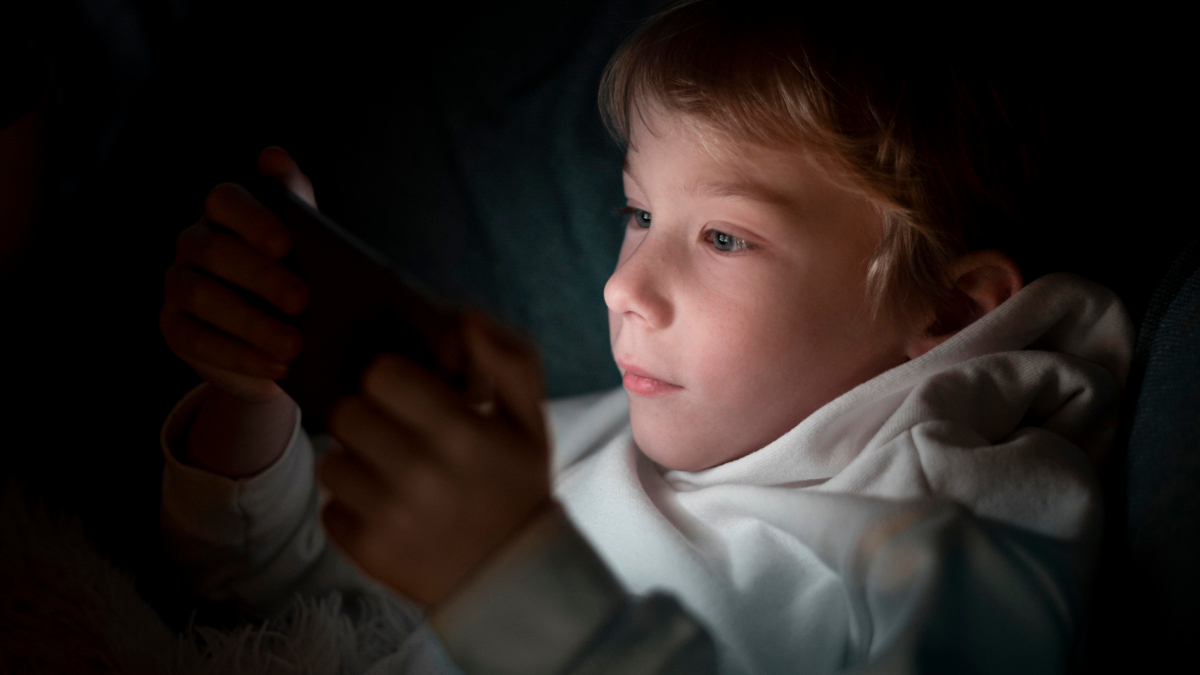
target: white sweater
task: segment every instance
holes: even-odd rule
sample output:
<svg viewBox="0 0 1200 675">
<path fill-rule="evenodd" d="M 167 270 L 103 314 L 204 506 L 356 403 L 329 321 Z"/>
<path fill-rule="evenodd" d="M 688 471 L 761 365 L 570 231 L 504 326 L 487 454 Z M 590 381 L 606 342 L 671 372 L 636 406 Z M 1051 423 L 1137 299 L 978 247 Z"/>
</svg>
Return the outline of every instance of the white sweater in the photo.
<svg viewBox="0 0 1200 675">
<path fill-rule="evenodd" d="M 663 471 L 633 444 L 623 390 L 549 403 L 548 414 L 554 438 L 554 492 L 570 521 L 551 513 L 521 536 L 432 619 L 454 659 L 469 672 L 583 672 L 587 663 L 609 663 L 608 672 L 663 671 L 648 654 L 682 654 L 704 648 L 688 613 L 709 628 L 723 673 L 824 673 L 859 667 L 874 672 L 948 672 L 967 667 L 986 672 L 1061 672 L 1071 656 L 1084 606 L 1102 517 L 1095 470 L 1115 430 L 1116 403 L 1128 367 L 1133 331 L 1120 301 L 1107 289 L 1068 274 L 1041 278 L 931 352 L 874 378 L 829 403 L 771 444 L 742 458 L 702 472 Z M 202 391 L 182 401 L 165 426 L 164 530 L 198 589 L 212 597 L 236 597 L 248 607 L 269 612 L 292 594 L 370 587 L 325 541 L 317 524 L 311 445 L 299 425 L 283 458 L 258 476 L 235 482 L 176 463 L 169 448 L 179 440 Z M 630 593 L 664 590 L 682 602 L 688 614 L 665 608 L 649 629 L 570 523 Z M 413 612 L 413 635 L 428 635 L 421 625 Z M 438 639 L 421 638 L 438 652 Z"/>
</svg>

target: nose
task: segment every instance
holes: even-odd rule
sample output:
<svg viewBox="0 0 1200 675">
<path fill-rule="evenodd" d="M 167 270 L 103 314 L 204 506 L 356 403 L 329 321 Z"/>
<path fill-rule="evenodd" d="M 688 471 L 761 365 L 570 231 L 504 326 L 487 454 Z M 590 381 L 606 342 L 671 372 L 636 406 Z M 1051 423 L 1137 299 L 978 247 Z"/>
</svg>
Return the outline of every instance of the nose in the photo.
<svg viewBox="0 0 1200 675">
<path fill-rule="evenodd" d="M 652 242 L 650 236 L 646 236 L 631 250 L 622 249 L 617 267 L 606 283 L 604 290 L 604 299 L 609 310 L 628 319 L 640 320 L 653 329 L 661 329 L 669 326 L 673 319 L 673 306 L 667 291 L 671 266 L 665 251 L 660 250 L 665 242 Z"/>
</svg>

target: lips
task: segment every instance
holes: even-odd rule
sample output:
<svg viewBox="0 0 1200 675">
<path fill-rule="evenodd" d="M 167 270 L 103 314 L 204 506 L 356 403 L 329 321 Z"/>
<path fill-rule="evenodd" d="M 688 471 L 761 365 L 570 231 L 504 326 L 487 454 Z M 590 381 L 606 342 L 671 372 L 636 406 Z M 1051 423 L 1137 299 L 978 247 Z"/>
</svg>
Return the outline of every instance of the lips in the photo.
<svg viewBox="0 0 1200 675">
<path fill-rule="evenodd" d="M 618 360 L 617 364 L 623 370 L 623 386 L 631 393 L 643 396 L 659 396 L 683 390 L 681 386 L 662 380 L 643 370 L 625 362 Z"/>
</svg>

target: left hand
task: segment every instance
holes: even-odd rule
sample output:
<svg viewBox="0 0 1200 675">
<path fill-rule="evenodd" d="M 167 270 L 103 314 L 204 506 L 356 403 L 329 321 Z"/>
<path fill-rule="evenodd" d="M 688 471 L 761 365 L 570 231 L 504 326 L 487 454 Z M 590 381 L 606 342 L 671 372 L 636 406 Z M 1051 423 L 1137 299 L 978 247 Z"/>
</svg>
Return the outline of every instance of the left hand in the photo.
<svg viewBox="0 0 1200 675">
<path fill-rule="evenodd" d="M 378 357 L 362 376 L 362 392 L 339 403 L 329 419 L 329 431 L 344 446 L 324 458 L 318 477 L 333 496 L 322 516 L 329 537 L 370 576 L 421 604 L 435 605 L 444 600 L 550 500 L 548 440 L 541 407 L 543 396 L 540 368 L 533 348 L 477 316 L 464 320 L 465 340 L 474 375 L 492 392 L 491 403 L 476 404 L 431 373 L 398 356 L 387 354 Z"/>
</svg>

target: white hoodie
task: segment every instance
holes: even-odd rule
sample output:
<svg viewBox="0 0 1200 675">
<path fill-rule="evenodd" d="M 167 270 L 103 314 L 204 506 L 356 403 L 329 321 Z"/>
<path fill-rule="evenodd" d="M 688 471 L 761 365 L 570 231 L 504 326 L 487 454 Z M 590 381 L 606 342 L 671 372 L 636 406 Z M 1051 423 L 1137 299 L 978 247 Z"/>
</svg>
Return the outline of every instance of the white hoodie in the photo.
<svg viewBox="0 0 1200 675">
<path fill-rule="evenodd" d="M 954 672 L 958 667 L 999 672 L 1062 672 L 1077 637 L 1102 517 L 1095 468 L 1112 440 L 1118 396 L 1128 369 L 1133 328 L 1117 296 L 1099 285 L 1064 273 L 1042 277 L 938 347 L 839 396 L 768 446 L 741 458 L 701 472 L 666 471 L 640 453 L 633 442 L 624 390 L 549 403 L 548 410 L 555 446 L 555 494 L 570 520 L 629 593 L 666 590 L 708 628 L 717 646 L 721 673 L 824 673 L 859 667 L 876 672 Z M 642 664 L 655 647 L 681 649 L 679 631 L 644 631 L 637 646 L 596 638 L 621 621 L 617 588 L 567 524 L 534 526 L 432 618 L 439 634 L 460 665 L 479 672 L 558 672 L 595 662 Z M 176 551 L 199 551 L 189 540 L 209 541 L 204 559 L 179 555 L 202 591 L 214 597 L 233 595 L 259 607 L 277 604 L 283 592 L 316 592 L 345 583 L 315 570 L 333 558 L 316 524 L 311 447 L 298 428 L 284 457 L 258 477 L 226 482 L 175 462 L 169 448 L 193 404 L 179 406 L 163 430 L 168 463 L 164 477 L 164 525 Z M 229 534 L 225 553 L 215 553 L 210 541 L 236 520 L 242 534 Z M 610 653 L 628 651 L 625 662 Z"/>
</svg>

